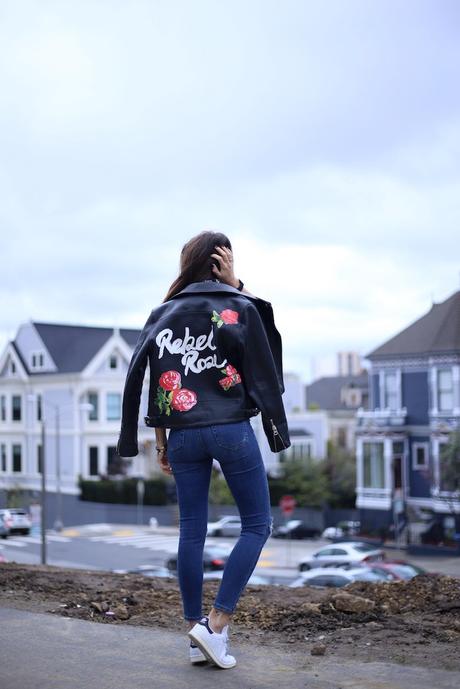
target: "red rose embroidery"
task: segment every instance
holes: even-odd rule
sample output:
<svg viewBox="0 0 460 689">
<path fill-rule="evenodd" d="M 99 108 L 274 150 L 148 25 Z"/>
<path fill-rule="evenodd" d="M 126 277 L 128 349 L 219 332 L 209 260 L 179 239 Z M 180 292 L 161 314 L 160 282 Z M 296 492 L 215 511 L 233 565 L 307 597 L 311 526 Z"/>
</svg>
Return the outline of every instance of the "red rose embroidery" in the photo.
<svg viewBox="0 0 460 689">
<path fill-rule="evenodd" d="M 227 365 L 226 369 L 227 376 L 231 377 L 234 376 L 235 378 L 235 382 L 241 382 L 241 378 L 240 375 L 235 368 L 231 365 Z"/>
<path fill-rule="evenodd" d="M 159 385 L 157 389 L 156 404 L 159 408 L 160 412 L 170 416 L 172 409 L 179 411 L 187 411 L 193 407 L 197 402 L 197 396 L 195 392 L 181 387 L 181 375 L 178 371 L 170 370 L 163 373 L 159 379 Z"/>
<path fill-rule="evenodd" d="M 233 366 L 229 364 L 224 368 L 219 371 L 225 376 L 223 379 L 219 380 L 219 384 L 222 386 L 224 390 L 227 390 L 238 383 L 241 383 L 241 376 Z"/>
<path fill-rule="evenodd" d="M 196 393 L 190 390 L 183 388 L 172 391 L 171 407 L 179 411 L 187 411 L 193 407 L 197 402 L 197 397 Z"/>
<path fill-rule="evenodd" d="M 213 310 L 211 320 L 217 324 L 217 327 L 220 327 L 224 324 L 234 324 L 238 323 L 239 312 L 229 309 L 225 309 L 219 314 L 217 311 Z"/>
<path fill-rule="evenodd" d="M 225 324 L 233 324 L 238 322 L 238 317 L 239 315 L 237 311 L 229 310 L 231 309 L 227 309 L 222 311 L 220 315 Z"/>
<path fill-rule="evenodd" d="M 228 390 L 230 386 L 231 388 L 232 383 L 232 379 L 230 377 L 226 377 L 220 380 L 219 379 L 219 384 L 225 389 L 223 390 Z"/>
<path fill-rule="evenodd" d="M 163 373 L 159 379 L 160 386 L 166 390 L 173 390 L 177 389 L 181 387 L 181 376 L 179 372 L 174 370 L 170 370 Z"/>
</svg>

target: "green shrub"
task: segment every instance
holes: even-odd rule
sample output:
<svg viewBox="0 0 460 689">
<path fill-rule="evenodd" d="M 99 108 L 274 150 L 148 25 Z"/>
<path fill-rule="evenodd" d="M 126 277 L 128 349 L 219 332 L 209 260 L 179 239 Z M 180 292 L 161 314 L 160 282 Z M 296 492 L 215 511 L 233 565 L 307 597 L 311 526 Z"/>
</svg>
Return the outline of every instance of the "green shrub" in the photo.
<svg viewBox="0 0 460 689">
<path fill-rule="evenodd" d="M 102 479 L 100 480 L 85 480 L 83 479 L 79 481 L 80 491 L 80 499 L 86 501 L 120 504 L 137 504 L 137 478 L 126 478 L 121 480 Z M 144 494 L 143 505 L 163 505 L 168 504 L 167 487 L 171 482 L 171 478 L 160 476 L 156 478 L 144 480 Z"/>
</svg>

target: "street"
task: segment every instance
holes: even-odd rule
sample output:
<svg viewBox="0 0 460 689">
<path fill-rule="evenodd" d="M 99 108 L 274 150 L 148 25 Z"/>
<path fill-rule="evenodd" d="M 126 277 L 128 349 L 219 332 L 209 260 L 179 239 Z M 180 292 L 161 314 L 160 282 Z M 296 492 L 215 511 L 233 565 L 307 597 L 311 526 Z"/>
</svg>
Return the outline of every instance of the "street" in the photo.
<svg viewBox="0 0 460 689">
<path fill-rule="evenodd" d="M 47 564 L 69 567 L 104 570 L 131 569 L 143 565 L 164 565 L 169 555 L 177 553 L 179 532 L 177 527 L 159 527 L 155 529 L 145 526 L 97 523 L 65 528 L 61 533 L 47 530 Z M 262 552 L 254 572 L 269 578 L 271 583 L 288 583 L 297 577 L 298 561 L 331 542 L 321 539 L 288 540 L 269 538 Z M 0 550 L 9 561 L 28 564 L 40 563 L 40 533 L 29 535 L 14 535 L 0 541 Z M 407 556 L 403 550 L 384 548 L 387 557 L 408 560 L 430 571 L 460 577 L 460 558 Z M 236 541 L 236 537 L 207 537 L 206 546 L 219 546 L 230 550 Z"/>
</svg>

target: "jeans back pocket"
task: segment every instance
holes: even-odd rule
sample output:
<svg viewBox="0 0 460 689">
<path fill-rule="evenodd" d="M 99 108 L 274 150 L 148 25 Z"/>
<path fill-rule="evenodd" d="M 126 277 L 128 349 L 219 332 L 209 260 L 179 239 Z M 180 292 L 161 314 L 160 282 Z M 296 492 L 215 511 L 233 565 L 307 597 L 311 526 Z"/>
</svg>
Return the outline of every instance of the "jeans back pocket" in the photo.
<svg viewBox="0 0 460 689">
<path fill-rule="evenodd" d="M 183 447 L 185 440 L 185 428 L 171 428 L 168 438 L 167 445 L 167 453 L 171 453 L 178 450 Z"/>
<path fill-rule="evenodd" d="M 237 450 L 242 448 L 248 441 L 249 436 L 247 419 L 242 421 L 219 424 L 215 424 L 210 426 L 216 444 L 220 447 L 231 450 Z"/>
</svg>

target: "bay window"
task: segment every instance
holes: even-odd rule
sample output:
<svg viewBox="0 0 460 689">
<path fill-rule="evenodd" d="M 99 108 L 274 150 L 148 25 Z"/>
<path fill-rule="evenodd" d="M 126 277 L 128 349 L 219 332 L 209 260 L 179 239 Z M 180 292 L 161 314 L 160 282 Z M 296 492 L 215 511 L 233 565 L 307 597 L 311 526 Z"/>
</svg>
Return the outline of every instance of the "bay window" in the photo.
<svg viewBox="0 0 460 689">
<path fill-rule="evenodd" d="M 382 442 L 363 442 L 363 487 L 372 488 L 385 488 L 384 443 Z"/>
<path fill-rule="evenodd" d="M 452 367 L 448 369 L 439 369 L 437 373 L 437 405 L 439 411 L 451 411 L 453 408 L 453 374 Z"/>
</svg>

